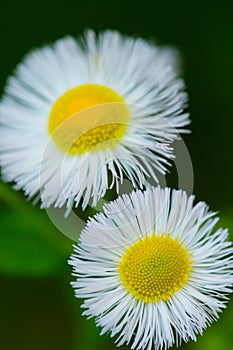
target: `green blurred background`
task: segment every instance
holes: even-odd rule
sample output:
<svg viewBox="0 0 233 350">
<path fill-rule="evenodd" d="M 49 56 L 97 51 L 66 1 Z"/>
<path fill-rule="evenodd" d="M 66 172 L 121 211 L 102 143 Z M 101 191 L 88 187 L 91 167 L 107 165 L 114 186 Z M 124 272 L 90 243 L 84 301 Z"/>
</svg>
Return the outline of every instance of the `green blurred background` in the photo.
<svg viewBox="0 0 233 350">
<path fill-rule="evenodd" d="M 118 2 L 86 0 L 38 3 L 26 0 L 6 2 L 1 5 L 0 37 L 1 39 L 0 74 L 1 94 L 7 77 L 22 58 L 30 49 L 55 40 L 67 34 L 75 35 L 80 34 L 87 28 L 99 30 L 110 28 L 126 33 L 155 39 L 162 44 L 170 44 L 179 48 L 184 58 L 184 76 L 188 88 L 192 121 L 192 134 L 184 138 L 192 159 L 194 170 L 194 192 L 199 200 L 206 200 L 213 210 L 220 210 L 221 226 L 228 226 L 233 233 L 233 188 L 232 184 L 233 118 L 233 4 L 226 0 L 221 1 L 154 1 L 153 5 L 147 0 L 139 2 L 118 0 Z M 71 280 L 70 269 L 66 263 L 74 243 L 57 231 L 44 212 L 27 202 L 21 193 L 14 192 L 9 185 L 0 183 L 1 232 L 0 241 L 0 350 L 54 349 L 58 350 L 93 349 L 115 349 L 113 342 L 108 336 L 99 337 L 93 322 L 81 317 L 80 302 L 73 297 L 73 292 L 69 284 Z M 182 346 L 182 349 L 197 349 L 228 350 L 232 348 L 232 331 L 233 317 L 232 302 L 220 320 L 204 333 L 204 337 L 199 337 L 197 343 L 192 342 Z"/>
</svg>

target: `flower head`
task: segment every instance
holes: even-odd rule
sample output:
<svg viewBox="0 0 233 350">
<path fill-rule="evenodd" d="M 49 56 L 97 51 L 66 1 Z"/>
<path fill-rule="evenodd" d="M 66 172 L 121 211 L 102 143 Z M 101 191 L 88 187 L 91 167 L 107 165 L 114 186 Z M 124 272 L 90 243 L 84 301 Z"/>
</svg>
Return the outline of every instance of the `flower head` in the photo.
<svg viewBox="0 0 233 350">
<path fill-rule="evenodd" d="M 78 280 L 72 283 L 78 298 L 84 298 L 84 314 L 90 317 L 95 317 L 97 325 L 102 327 L 102 334 L 108 332 L 113 336 L 117 335 L 117 345 L 130 344 L 132 349 L 165 349 L 175 344 L 179 345 L 181 341 L 196 340 L 196 335 L 200 333 L 217 318 L 227 301 L 227 294 L 231 292 L 233 281 L 233 248 L 227 240 L 228 230 L 222 229 L 212 232 L 215 225 L 218 220 L 203 201 L 194 205 L 194 196 L 188 196 L 185 192 L 151 187 L 144 192 L 138 190 L 130 195 L 124 195 L 104 206 L 104 212 L 90 219 L 80 237 L 80 241 L 69 261 Z"/>
<path fill-rule="evenodd" d="M 177 78 L 176 67 L 177 60 L 169 48 L 160 48 L 143 40 L 123 36 L 113 31 L 105 31 L 97 37 L 93 31 L 88 30 L 84 38 L 78 40 L 68 37 L 57 41 L 53 44 L 33 51 L 18 65 L 14 75 L 8 79 L 4 95 L 0 104 L 0 143 L 1 151 L 0 162 L 4 181 L 15 182 L 15 189 L 23 189 L 30 198 L 40 192 L 43 207 L 79 204 L 81 199 L 84 208 L 91 199 L 94 205 L 104 195 L 107 189 L 115 185 L 117 190 L 125 175 L 129 178 L 135 188 L 142 187 L 148 174 L 158 182 L 157 173 L 165 173 L 169 160 L 174 158 L 171 143 L 189 122 L 188 114 L 183 112 L 187 102 L 183 81 Z"/>
</svg>

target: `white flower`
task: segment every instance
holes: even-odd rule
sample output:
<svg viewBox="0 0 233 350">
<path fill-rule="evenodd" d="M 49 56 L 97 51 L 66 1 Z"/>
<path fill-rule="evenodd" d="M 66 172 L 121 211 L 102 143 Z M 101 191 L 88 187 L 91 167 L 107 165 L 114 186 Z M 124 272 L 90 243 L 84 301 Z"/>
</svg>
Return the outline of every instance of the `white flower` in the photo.
<svg viewBox="0 0 233 350">
<path fill-rule="evenodd" d="M 160 48 L 143 40 L 122 36 L 116 31 L 105 31 L 97 37 L 93 31 L 87 31 L 86 36 L 78 41 L 70 37 L 59 40 L 53 44 L 30 52 L 18 66 L 14 75 L 8 79 L 0 107 L 1 122 L 0 127 L 0 142 L 1 152 L 0 161 L 3 179 L 8 182 L 15 182 L 15 189 L 23 189 L 30 198 L 40 193 L 43 207 L 79 204 L 81 198 L 83 209 L 92 198 L 93 205 L 104 195 L 107 189 L 115 185 L 118 189 L 123 180 L 124 175 L 128 177 L 135 188 L 142 187 L 146 177 L 151 176 L 158 183 L 157 173 L 165 173 L 170 160 L 174 158 L 171 142 L 178 137 L 178 133 L 187 131 L 182 128 L 189 123 L 188 113 L 182 113 L 187 101 L 183 80 L 177 78 L 177 56 L 168 48 Z"/>
<path fill-rule="evenodd" d="M 227 295 L 232 290 L 233 278 L 232 244 L 227 241 L 228 229 L 222 229 L 212 232 L 218 218 L 214 218 L 215 213 L 209 211 L 204 201 L 194 205 L 194 196 L 189 197 L 185 192 L 167 189 L 150 188 L 143 192 L 139 190 L 129 195 L 124 195 L 104 206 L 104 212 L 90 219 L 80 237 L 79 245 L 75 249 L 76 254 L 72 255 L 69 264 L 73 266 L 74 275 L 77 279 L 73 284 L 77 297 L 86 299 L 81 307 L 85 308 L 84 315 L 95 317 L 97 325 L 102 327 L 102 333 L 110 332 L 111 337 L 117 335 L 116 345 L 130 344 L 132 349 L 166 349 L 174 344 L 180 345 L 181 341 L 196 340 L 196 335 L 200 333 L 217 318 L 228 300 Z"/>
</svg>

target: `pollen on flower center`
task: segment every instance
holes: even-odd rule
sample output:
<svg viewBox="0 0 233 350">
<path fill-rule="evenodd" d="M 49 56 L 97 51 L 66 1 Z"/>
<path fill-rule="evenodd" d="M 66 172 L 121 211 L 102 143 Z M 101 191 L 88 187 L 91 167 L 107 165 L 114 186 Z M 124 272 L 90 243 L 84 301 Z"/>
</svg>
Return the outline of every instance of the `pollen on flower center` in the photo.
<svg viewBox="0 0 233 350">
<path fill-rule="evenodd" d="M 171 298 L 174 294 L 177 291 L 185 285 L 190 277 L 192 268 L 191 265 L 192 264 L 191 255 L 182 245 L 177 239 L 173 239 L 170 235 L 165 235 L 157 236 L 154 232 L 152 236 L 146 236 L 130 246 L 126 251 L 121 261 L 118 266 L 118 272 L 122 283 L 126 290 L 132 294 L 136 299 L 149 303 L 157 302 L 161 300 L 165 301 Z"/>
<path fill-rule="evenodd" d="M 77 154 L 82 154 L 90 151 L 95 152 L 101 149 L 114 148 L 125 133 L 130 117 L 129 111 L 124 99 L 113 90 L 105 86 L 94 84 L 85 84 L 69 90 L 63 95 L 58 98 L 52 107 L 49 117 L 48 128 L 50 134 L 58 148 L 72 155 Z"/>
</svg>

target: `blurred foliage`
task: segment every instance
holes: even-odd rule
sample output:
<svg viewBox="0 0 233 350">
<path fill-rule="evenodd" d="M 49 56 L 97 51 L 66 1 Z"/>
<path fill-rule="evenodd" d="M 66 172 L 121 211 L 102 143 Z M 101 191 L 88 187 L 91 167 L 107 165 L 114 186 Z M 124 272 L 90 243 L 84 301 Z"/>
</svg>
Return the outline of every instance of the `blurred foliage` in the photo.
<svg viewBox="0 0 233 350">
<path fill-rule="evenodd" d="M 184 62 L 184 76 L 189 90 L 192 135 L 188 135 L 185 140 L 193 162 L 195 181 L 194 191 L 198 200 L 206 200 L 213 210 L 220 210 L 220 226 L 229 228 L 233 239 L 233 192 L 232 179 L 233 165 L 232 160 L 233 140 L 232 136 L 233 124 L 233 100 L 232 91 L 233 69 L 232 61 L 233 53 L 233 3 L 226 0 L 213 2 L 209 0 L 153 2 L 122 1 L 114 2 L 89 0 L 37 2 L 23 1 L 4 2 L 1 7 L 2 17 L 0 23 L 1 53 L 0 88 L 2 92 L 8 75 L 12 73 L 15 66 L 30 49 L 52 41 L 67 34 L 78 35 L 86 28 L 102 29 L 111 28 L 119 30 L 123 33 L 153 38 L 164 44 L 172 44 L 182 51 Z M 7 350 L 47 349 L 51 350 L 100 349 L 115 349 L 113 341 L 107 335 L 99 338 L 94 322 L 81 317 L 80 301 L 74 299 L 72 290 L 69 283 L 72 279 L 71 271 L 66 262 L 72 250 L 73 242 L 59 232 L 50 221 L 45 212 L 27 201 L 22 194 L 11 189 L 10 185 L 0 183 L 0 223 L 1 227 L 0 242 L 0 306 L 1 310 L 0 325 L 0 349 Z M 182 345 L 181 349 L 201 350 L 206 348 L 214 350 L 229 350 L 232 346 L 232 332 L 233 312 L 231 303 L 219 320 L 194 342 Z"/>
<path fill-rule="evenodd" d="M 17 193 L 12 190 L 7 184 L 0 183 L 0 203 L 4 204 L 1 209 L 0 260 L 0 271 L 3 273 L 10 273 L 35 276 L 36 275 L 42 275 L 55 274 L 59 272 L 71 252 L 71 241 L 61 234 L 53 225 L 49 220 L 45 212 L 34 206 Z"/>
</svg>

